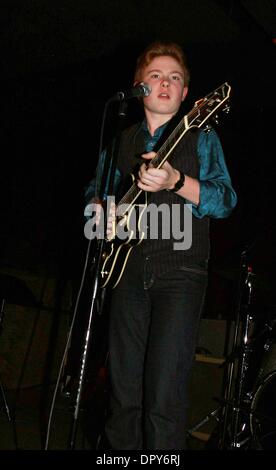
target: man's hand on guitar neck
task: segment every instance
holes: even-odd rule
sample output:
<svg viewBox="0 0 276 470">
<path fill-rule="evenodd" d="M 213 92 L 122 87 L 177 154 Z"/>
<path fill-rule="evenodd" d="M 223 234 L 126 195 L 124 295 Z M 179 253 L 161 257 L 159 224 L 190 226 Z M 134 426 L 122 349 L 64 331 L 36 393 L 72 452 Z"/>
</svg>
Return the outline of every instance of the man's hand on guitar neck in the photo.
<svg viewBox="0 0 276 470">
<path fill-rule="evenodd" d="M 138 187 L 143 190 L 149 192 L 156 192 L 162 190 L 169 190 L 175 187 L 175 184 L 180 180 L 180 172 L 176 169 L 172 167 L 168 161 L 166 161 L 161 168 L 155 168 L 150 165 L 152 164 L 142 164 L 139 171 L 139 178 L 137 182 Z M 185 182 L 182 188 L 177 191 L 177 194 L 193 204 L 198 205 L 200 201 L 200 185 L 198 180 L 185 174 Z M 146 160 L 152 160 L 156 154 L 155 151 L 140 155 Z"/>
<path fill-rule="evenodd" d="M 150 163 L 148 165 L 144 163 L 141 166 L 139 172 L 139 178 L 137 184 L 139 188 L 145 191 L 150 192 L 156 192 L 162 190 L 169 189 L 173 188 L 180 177 L 180 172 L 171 166 L 168 162 L 164 162 L 162 168 L 156 168 L 152 167 Z M 146 160 L 152 160 L 156 155 L 155 151 L 140 155 Z"/>
</svg>

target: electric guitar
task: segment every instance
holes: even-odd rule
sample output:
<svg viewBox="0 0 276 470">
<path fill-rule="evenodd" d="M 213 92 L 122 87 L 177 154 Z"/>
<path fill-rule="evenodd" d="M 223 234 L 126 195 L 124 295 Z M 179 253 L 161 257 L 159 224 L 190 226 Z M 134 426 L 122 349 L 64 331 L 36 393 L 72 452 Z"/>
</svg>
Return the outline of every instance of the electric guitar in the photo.
<svg viewBox="0 0 276 470">
<path fill-rule="evenodd" d="M 147 193 L 140 189 L 135 182 L 135 177 L 132 175 L 132 185 L 118 203 L 116 210 L 116 219 L 113 232 L 105 241 L 104 249 L 102 254 L 100 274 L 100 284 L 102 288 L 109 286 L 114 288 L 118 285 L 123 273 L 130 254 L 133 248 L 142 242 L 144 235 L 143 228 L 141 224 L 144 210 L 147 205 Z M 184 116 L 151 161 L 151 165 L 155 168 L 161 168 L 164 163 L 170 156 L 176 146 L 185 135 L 187 131 L 193 128 L 203 128 L 207 133 L 211 128 L 209 121 L 211 118 L 218 122 L 218 114 L 220 111 L 229 112 L 229 100 L 231 89 L 229 84 L 226 82 L 218 88 L 203 98 L 195 102 L 194 106 L 190 112 Z M 142 192 L 144 196 L 144 203 L 142 206 L 136 203 Z M 136 224 L 137 216 L 137 207 L 139 211 L 138 221 Z"/>
</svg>

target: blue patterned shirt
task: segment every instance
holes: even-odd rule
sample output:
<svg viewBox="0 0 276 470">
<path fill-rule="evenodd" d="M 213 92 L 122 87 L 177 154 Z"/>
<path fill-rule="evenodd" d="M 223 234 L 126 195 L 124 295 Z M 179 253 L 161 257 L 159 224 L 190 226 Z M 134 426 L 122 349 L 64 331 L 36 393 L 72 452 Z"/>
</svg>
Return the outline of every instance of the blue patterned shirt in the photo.
<svg viewBox="0 0 276 470">
<path fill-rule="evenodd" d="M 200 190 L 200 201 L 198 205 L 192 204 L 192 209 L 193 215 L 200 219 L 206 216 L 214 218 L 224 218 L 230 215 L 237 202 L 237 196 L 232 186 L 231 179 L 225 161 L 223 150 L 217 133 L 213 129 L 207 133 L 200 130 L 198 139 L 197 150 L 200 166 L 199 178 Z M 146 119 L 142 123 L 142 127 L 144 135 L 146 152 L 152 151 L 166 128 L 167 123 L 159 127 L 152 137 L 147 128 Z M 96 177 L 90 183 L 86 189 L 85 194 L 86 201 L 89 201 L 97 192 L 101 179 L 106 152 L 103 152 L 97 170 Z M 115 175 L 114 188 L 117 188 L 121 181 L 121 176 L 120 171 L 116 168 Z M 85 216 L 90 216 L 88 206 L 85 211 Z"/>
</svg>

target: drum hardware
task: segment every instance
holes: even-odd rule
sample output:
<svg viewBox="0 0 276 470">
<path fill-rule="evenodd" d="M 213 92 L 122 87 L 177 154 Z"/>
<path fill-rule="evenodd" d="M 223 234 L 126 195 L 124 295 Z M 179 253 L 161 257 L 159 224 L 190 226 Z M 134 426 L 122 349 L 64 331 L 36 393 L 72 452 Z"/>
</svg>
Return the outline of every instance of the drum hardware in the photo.
<svg viewBox="0 0 276 470">
<path fill-rule="evenodd" d="M 258 385 L 262 382 L 264 377 L 272 371 L 276 369 L 276 328 L 275 330 L 276 324 L 276 320 L 271 320 L 270 324 L 266 323 L 261 333 L 259 334 L 264 334 L 266 331 L 266 338 L 265 342 L 263 346 L 263 355 L 256 381 L 255 387 L 256 389 L 256 384 Z"/>
<path fill-rule="evenodd" d="M 254 448 L 265 450 L 275 450 L 276 446 L 276 371 L 274 370 L 266 375 L 256 388 L 252 398 L 250 418 L 250 428 L 254 445 Z"/>
<path fill-rule="evenodd" d="M 188 436 L 192 437 L 195 432 L 199 429 L 205 424 L 208 423 L 213 417 L 219 424 L 219 417 L 217 417 L 217 416 L 220 411 L 220 407 L 217 407 L 217 408 L 213 410 L 209 413 L 201 420 L 197 423 L 192 426 L 187 432 Z"/>
<path fill-rule="evenodd" d="M 270 340 L 266 342 L 264 346 L 264 350 L 267 351 L 268 351 L 272 343 L 272 340 Z"/>
<path fill-rule="evenodd" d="M 220 367 L 225 368 L 226 379 L 221 399 L 214 399 L 219 402 L 220 406 L 211 412 L 204 418 L 188 430 L 189 436 L 214 417 L 218 424 L 212 433 L 207 443 L 207 448 L 227 450 L 242 449 L 267 449 L 271 450 L 276 448 L 276 320 L 270 320 L 260 326 L 253 308 L 253 297 L 255 285 L 255 274 L 252 267 L 248 265 L 247 258 L 248 250 L 244 250 L 241 255 L 240 271 L 234 332 L 231 351 Z"/>
<path fill-rule="evenodd" d="M 8 420 L 11 425 L 13 434 L 15 448 L 17 451 L 18 447 L 17 434 L 15 423 L 15 417 L 14 413 L 15 412 L 11 413 L 6 397 L 4 387 L 1 380 L 1 373 L 0 375 L 0 387 L 1 395 L 6 415 Z M 4 309 L 6 301 L 7 300 L 3 297 L 1 302 L 0 321 L 0 337 L 3 329 L 3 324 L 5 313 Z"/>
<path fill-rule="evenodd" d="M 248 251 L 246 249 L 241 252 L 237 309 L 232 350 L 230 355 L 231 359 L 228 363 L 228 380 L 226 384 L 224 395 L 224 404 L 221 415 L 221 435 L 219 445 L 221 449 L 233 449 L 242 447 L 240 436 L 248 427 L 244 416 L 248 415 L 248 404 L 245 400 L 248 402 L 247 388 L 247 374 L 253 347 L 252 341 L 254 329 L 254 317 L 251 310 L 254 274 L 251 266 L 248 265 L 247 258 Z M 249 441 L 246 435 L 245 442 Z"/>
<path fill-rule="evenodd" d="M 235 376 L 231 375 L 227 385 L 224 402 L 222 409 L 218 440 L 218 448 L 223 449 L 240 449 L 271 450 L 276 448 L 276 344 L 276 337 L 275 333 L 276 320 L 266 323 L 261 330 L 255 333 L 254 316 L 251 309 L 252 289 L 252 272 L 250 268 L 245 278 L 245 286 L 248 291 L 248 304 L 241 304 L 237 316 L 237 323 L 240 323 L 239 333 L 236 335 L 231 356 L 230 373 L 233 372 L 235 360 L 237 362 Z M 257 350 L 262 341 L 262 351 Z M 227 359 L 226 364 L 230 362 Z M 259 356 L 255 357 L 258 352 Z"/>
<path fill-rule="evenodd" d="M 260 341 L 265 340 L 263 351 L 270 351 L 273 343 L 273 334 L 274 328 L 273 324 L 266 323 L 261 331 L 257 331 L 257 324 L 253 310 L 252 300 L 255 283 L 255 276 L 252 267 L 248 265 L 247 258 L 248 250 L 244 250 L 241 254 L 239 283 L 234 334 L 231 353 L 224 362 L 223 367 L 227 367 L 227 378 L 222 401 L 219 424 L 216 437 L 216 441 L 218 449 L 226 449 L 257 448 L 255 444 L 255 436 L 259 431 L 260 425 L 270 427 L 264 423 L 265 415 L 260 408 L 258 396 L 266 385 L 260 385 L 260 379 L 266 375 L 268 366 L 264 365 L 257 378 L 255 372 L 258 365 L 259 358 L 255 357 Z M 274 425 L 270 424 L 274 437 Z"/>
<path fill-rule="evenodd" d="M 8 421 L 11 422 L 12 420 L 10 411 L 6 397 L 3 384 L 2 385 L 1 376 L 0 374 L 0 387 L 1 395 L 5 411 Z M 0 333 L 1 335 L 4 316 L 4 311 L 5 299 L 2 299 L 0 315 Z"/>
<path fill-rule="evenodd" d="M 222 367 L 227 367 L 227 377 L 224 389 L 223 398 L 218 400 L 221 402 L 221 406 L 210 413 L 201 421 L 188 431 L 188 435 L 193 432 L 205 423 L 212 417 L 219 415 L 218 422 L 218 447 L 221 449 L 232 449 L 241 447 L 240 433 L 242 429 L 243 434 L 245 429 L 249 427 L 242 418 L 244 414 L 249 415 L 248 406 L 243 401 L 246 390 L 246 373 L 248 369 L 249 359 L 252 351 L 251 340 L 254 327 L 253 316 L 251 312 L 252 290 L 254 274 L 251 267 L 247 264 L 247 250 L 243 250 L 241 254 L 238 296 L 232 350 L 230 354 L 223 363 Z"/>
<path fill-rule="evenodd" d="M 253 387 L 250 412 L 250 427 L 254 448 L 265 450 L 275 450 L 276 446 L 276 327 L 276 321 L 274 318 L 270 323 L 265 325 L 268 335 L 263 347 L 263 355 L 258 375 Z"/>
</svg>

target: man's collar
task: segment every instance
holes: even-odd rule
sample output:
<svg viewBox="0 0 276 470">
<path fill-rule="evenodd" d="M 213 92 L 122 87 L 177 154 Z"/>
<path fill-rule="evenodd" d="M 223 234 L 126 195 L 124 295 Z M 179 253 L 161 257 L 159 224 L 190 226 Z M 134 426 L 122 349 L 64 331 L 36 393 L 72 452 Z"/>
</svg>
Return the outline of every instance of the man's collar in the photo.
<svg viewBox="0 0 276 470">
<path fill-rule="evenodd" d="M 148 128 L 146 119 L 145 118 L 142 122 L 142 127 L 143 131 L 151 137 L 157 137 L 161 136 L 161 135 L 168 124 L 169 121 L 165 123 L 156 129 L 153 136 L 151 136 L 149 131 Z"/>
</svg>

